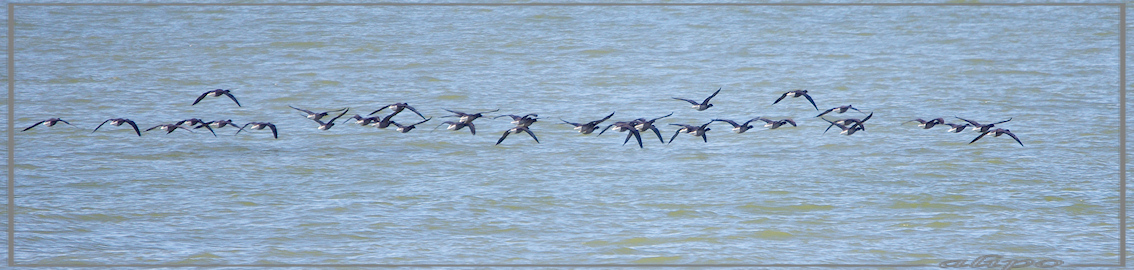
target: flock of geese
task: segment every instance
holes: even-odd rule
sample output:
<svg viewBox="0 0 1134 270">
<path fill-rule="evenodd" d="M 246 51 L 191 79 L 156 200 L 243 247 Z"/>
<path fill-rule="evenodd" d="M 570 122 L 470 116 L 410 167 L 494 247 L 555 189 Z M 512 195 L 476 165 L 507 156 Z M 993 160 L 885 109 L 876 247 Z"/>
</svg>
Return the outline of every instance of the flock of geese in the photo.
<svg viewBox="0 0 1134 270">
<path fill-rule="evenodd" d="M 627 132 L 623 145 L 627 144 L 630 138 L 635 138 L 640 148 L 644 148 L 641 132 L 652 131 L 663 144 L 670 144 L 682 133 L 702 138 L 704 142 L 708 141 L 706 133 L 712 129 L 708 126 L 716 121 L 730 124 L 734 133 L 743 133 L 755 127 L 751 123 L 761 121 L 766 129 L 777 129 L 787 125 L 798 126 L 792 118 L 774 119 L 755 117 L 742 122 L 726 119 L 713 119 L 700 125 L 668 124 L 679 127 L 667 142 L 654 122 L 673 115 L 673 113 L 652 119 L 640 118 L 628 121 L 618 121 L 599 129 L 600 125 L 614 116 L 613 112 L 603 118 L 583 123 L 577 123 L 559 119 L 564 124 L 570 125 L 581 134 L 590 134 L 597 130 L 600 136 L 610 129 L 616 132 Z M 418 125 L 431 121 L 408 103 L 394 103 L 382 107 L 364 116 L 357 114 L 345 119 L 343 123 L 353 121 L 362 126 L 372 126 L 382 129 L 393 126 L 401 133 L 411 132 Z M 205 128 L 216 137 L 215 129 L 229 127 L 238 128 L 234 136 L 247 129 L 254 130 L 270 129 L 274 138 L 278 138 L 277 126 L 270 122 L 250 122 L 240 125 L 228 120 L 205 121 L 195 118 L 170 123 L 160 124 L 144 129 L 145 133 L 156 129 L 171 133 L 179 129 L 190 131 Z M 990 134 L 996 137 L 1007 135 L 1023 146 L 1019 138 L 1008 129 L 993 128 L 1012 119 L 985 124 L 955 116 L 963 122 L 949 123 L 943 118 L 924 120 L 920 118 L 904 122 L 917 122 L 919 128 L 930 129 L 939 125 L 951 126 L 948 132 L 959 133 L 970 127 L 980 135 L 969 141 L 969 145 Z M 824 117 L 833 114 L 842 114 L 851 110 L 866 114 L 850 104 L 826 109 L 814 117 L 830 123 L 824 133 L 837 126 L 843 135 L 851 135 L 859 131 L 865 131 L 865 124 L 873 115 L 873 111 L 862 119 L 850 118 L 831 120 Z M 456 118 L 456 121 L 444 121 L 433 130 L 447 125 L 447 130 L 455 131 L 467 128 L 472 135 L 476 135 L 476 127 L 473 121 L 499 110 L 470 113 L 444 109 L 454 115 L 440 116 L 444 118 Z M 510 117 L 514 126 L 503 133 L 495 144 L 500 145 L 510 134 L 525 132 L 538 144 L 540 140 L 529 127 L 540 119 L 537 113 L 521 115 L 499 115 L 491 118 Z M 316 123 L 319 130 L 330 130 L 340 118 L 350 112 L 349 108 L 317 112 L 288 105 Z M 198 104 L 207 97 L 228 97 L 240 108 L 240 103 L 229 89 L 216 89 L 200 94 L 190 106 Z M 672 99 L 689 103 L 694 110 L 703 111 L 714 106 L 709 101 L 720 93 L 720 88 L 701 101 L 676 97 Z M 139 137 L 143 132 L 135 121 L 125 118 L 112 118 L 102 122 L 92 132 L 96 132 L 108 122 L 113 126 L 129 125 Z M 803 97 L 819 112 L 819 108 L 807 90 L 793 90 L 784 93 L 771 104 L 777 104 L 789 97 L 796 98 Z M 412 124 L 404 124 L 394 121 L 393 117 L 407 109 L 420 117 L 420 121 L 414 120 Z M 60 123 L 76 126 L 60 118 L 51 118 L 33 124 L 21 131 L 27 131 L 40 125 L 50 127 Z M 380 115 L 383 110 L 389 110 L 389 114 Z"/>
</svg>

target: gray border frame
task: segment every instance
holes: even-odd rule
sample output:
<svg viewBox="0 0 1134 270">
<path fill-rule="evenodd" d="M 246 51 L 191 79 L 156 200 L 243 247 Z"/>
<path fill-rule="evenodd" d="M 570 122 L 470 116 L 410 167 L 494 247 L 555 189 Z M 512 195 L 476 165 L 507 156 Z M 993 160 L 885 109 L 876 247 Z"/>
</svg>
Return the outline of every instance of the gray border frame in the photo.
<svg viewBox="0 0 1134 270">
<path fill-rule="evenodd" d="M 85 265 L 61 264 L 18 264 L 14 263 L 15 247 L 15 208 L 14 115 L 15 75 L 14 65 L 15 49 L 15 7 L 20 6 L 911 6 L 918 7 L 941 6 L 1106 6 L 1119 8 L 1119 129 L 1119 211 L 1118 215 L 1119 243 L 1119 264 L 1070 264 L 1062 267 L 1125 267 L 1127 254 L 1126 247 L 1126 85 L 1126 7 L 1126 2 L 1114 3 L 589 3 L 550 3 L 236 3 L 232 4 L 218 3 L 18 3 L 7 3 L 7 83 L 8 87 L 7 110 L 7 249 L 7 267 L 140 267 L 145 268 L 168 267 L 377 267 L 525 267 L 529 268 L 542 267 L 636 267 L 667 268 L 676 267 L 940 267 L 932 264 L 172 264 L 107 264 Z"/>
</svg>

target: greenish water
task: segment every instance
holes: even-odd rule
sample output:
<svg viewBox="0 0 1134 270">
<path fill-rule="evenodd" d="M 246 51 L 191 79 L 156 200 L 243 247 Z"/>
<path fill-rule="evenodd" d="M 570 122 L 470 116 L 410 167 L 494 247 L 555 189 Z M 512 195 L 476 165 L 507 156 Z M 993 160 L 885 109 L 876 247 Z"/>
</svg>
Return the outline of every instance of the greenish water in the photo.
<svg viewBox="0 0 1134 270">
<path fill-rule="evenodd" d="M 1007 258 L 1056 259 L 1072 264 L 1118 262 L 1118 10 L 1112 7 L 688 6 L 23 6 L 16 8 L 15 126 L 19 129 L 55 116 L 79 126 L 38 127 L 15 135 L 15 262 L 22 264 L 430 264 L 566 263 L 927 264 L 997 253 Z M 670 144 L 660 144 L 652 133 L 643 133 L 644 148 L 622 144 L 625 133 L 581 135 L 558 121 L 594 121 L 614 111 L 610 122 L 673 115 L 657 123 L 667 141 L 679 124 L 700 124 L 713 119 L 794 118 L 800 126 L 732 133 L 726 123 L 712 123 L 707 142 L 682 134 Z M 407 102 L 432 120 L 406 134 L 344 122 L 325 132 L 287 105 L 316 110 L 350 109 L 362 115 L 394 102 Z M 189 118 L 271 122 L 279 127 L 279 140 L 265 130 L 218 129 L 216 138 L 205 131 L 142 134 L 109 125 L 91 133 L 103 120 L 121 117 L 134 119 L 141 129 Z M 772 106 L 782 92 L 807 88 L 820 109 L 849 104 L 874 114 L 865 131 L 849 136 L 823 131 L 827 125 L 804 98 L 788 98 Z M 1013 119 L 1000 125 L 1018 135 L 1025 147 L 1002 135 L 969 144 L 977 132 L 948 133 L 941 127 L 923 130 L 907 120 L 957 116 L 984 122 Z M 435 128 L 449 113 L 445 109 L 473 112 L 501 109 L 475 121 L 478 135 Z M 543 118 L 532 126 L 540 144 L 520 133 L 493 145 L 511 123 L 495 115 L 537 113 Z M 230 88 L 243 106 L 212 96 L 189 106 L 202 91 Z M 710 109 L 697 112 L 675 97 L 699 100 L 721 87 Z M 410 123 L 420 119 L 406 111 L 393 119 Z M 853 111 L 830 118 L 866 116 Z"/>
</svg>

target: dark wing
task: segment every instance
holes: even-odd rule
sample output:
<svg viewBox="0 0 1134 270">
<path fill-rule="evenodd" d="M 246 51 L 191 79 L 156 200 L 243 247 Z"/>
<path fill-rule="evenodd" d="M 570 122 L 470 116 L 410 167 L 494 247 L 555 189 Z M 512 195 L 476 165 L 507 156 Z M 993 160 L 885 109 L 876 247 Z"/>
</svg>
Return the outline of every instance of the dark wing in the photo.
<svg viewBox="0 0 1134 270">
<path fill-rule="evenodd" d="M 475 130 L 475 126 L 472 122 L 464 124 L 469 128 L 472 135 L 475 135 L 476 131 Z"/>
<path fill-rule="evenodd" d="M 1009 118 L 1009 119 L 994 123 L 991 124 L 999 124 L 1007 122 L 1012 120 L 1012 118 Z"/>
<path fill-rule="evenodd" d="M 706 129 L 707 126 L 713 122 L 714 121 L 710 121 L 710 122 L 704 124 L 699 127 L 699 129 Z"/>
<path fill-rule="evenodd" d="M 500 144 L 511 132 L 511 130 L 507 130 L 509 131 L 505 131 L 501 137 L 500 137 L 496 143 L 496 145 Z"/>
<path fill-rule="evenodd" d="M 675 133 L 671 138 L 667 144 L 672 142 L 681 132 L 681 130 L 680 129 L 675 132 Z M 665 142 L 663 141 L 663 143 L 667 143 Z"/>
<path fill-rule="evenodd" d="M 390 124 L 392 124 L 398 127 L 399 128 L 403 128 L 403 129 L 408 126 L 404 126 L 400 124 L 395 122 L 396 121 L 390 121 Z"/>
<path fill-rule="evenodd" d="M 140 136 L 141 136 L 141 132 L 138 127 L 136 123 L 133 121 L 128 119 L 124 121 L 132 126 L 131 127 L 135 130 L 137 135 Z"/>
<path fill-rule="evenodd" d="M 405 108 L 410 110 L 416 114 L 423 119 L 427 119 L 423 115 L 414 108 L 410 106 L 406 105 Z"/>
<path fill-rule="evenodd" d="M 596 125 L 607 120 L 612 117 L 615 113 L 616 112 L 612 112 L 612 113 L 608 115 L 600 120 L 590 122 Z"/>
<path fill-rule="evenodd" d="M 207 91 L 199 96 L 191 105 L 191 106 L 196 104 L 198 103 L 204 98 L 208 95 L 214 91 Z"/>
<path fill-rule="evenodd" d="M 731 124 L 734 128 L 739 127 L 741 126 L 734 121 L 725 119 L 712 119 L 712 121 L 718 121 L 725 122 Z"/>
<path fill-rule="evenodd" d="M 427 118 L 424 120 L 411 125 L 409 126 L 414 126 L 420 124 L 430 121 L 433 118 L 431 117 L 429 118 Z"/>
<path fill-rule="evenodd" d="M 225 95 L 235 102 L 238 106 L 239 107 L 241 107 L 241 105 L 239 102 L 229 91 L 225 91 L 224 94 Z"/>
<path fill-rule="evenodd" d="M 691 103 L 693 105 L 700 105 L 696 101 L 688 99 L 680 98 L 678 98 L 674 97 L 673 99 L 685 101 Z"/>
<path fill-rule="evenodd" d="M 345 123 L 353 119 L 356 120 L 362 120 L 362 118 L 361 116 L 356 114 L 357 115 L 355 115 L 351 117 L 346 118 L 343 123 Z"/>
<path fill-rule="evenodd" d="M 635 137 L 641 149 L 643 146 L 640 133 L 635 129 L 629 129 L 629 131 L 624 141 L 624 145 L 626 144 L 631 136 Z"/>
<path fill-rule="evenodd" d="M 791 124 L 793 127 L 797 126 L 796 122 L 791 119 L 783 119 L 783 121 L 787 121 L 786 122 Z"/>
<path fill-rule="evenodd" d="M 23 131 L 25 131 L 35 127 L 47 121 L 45 120 L 36 123 L 22 130 Z"/>
<path fill-rule="evenodd" d="M 861 120 L 860 123 L 864 122 L 868 120 L 872 117 L 873 113 L 872 111 L 868 116 Z M 943 119 L 942 118 L 941 123 L 943 123 Z"/>
<path fill-rule="evenodd" d="M 564 120 L 560 118 L 561 121 L 567 124 L 569 124 L 576 127 L 580 126 L 583 124 L 569 122 Z"/>
<path fill-rule="evenodd" d="M 288 106 L 294 109 L 305 113 L 309 115 L 313 115 L 316 114 L 315 112 L 308 110 L 297 108 L 293 106 L 289 105 Z"/>
<path fill-rule="evenodd" d="M 657 136 L 662 143 L 666 143 L 662 137 L 662 136 L 658 128 L 654 126 L 651 126 L 650 128 Z"/>
<path fill-rule="evenodd" d="M 828 120 L 824 118 L 822 119 L 824 120 L 830 123 L 830 124 L 826 130 L 825 129 L 824 134 L 829 131 L 830 128 L 838 124 L 835 123 L 835 122 Z M 841 127 L 843 126 L 839 125 L 841 129 Z"/>
<path fill-rule="evenodd" d="M 782 97 L 780 97 L 773 102 L 773 105 L 776 104 L 785 98 L 791 92 L 785 92 L 785 93 L 780 96 Z"/>
<path fill-rule="evenodd" d="M 701 136 L 703 138 L 704 142 L 708 143 L 707 142 L 707 133 L 702 133 Z"/>
<path fill-rule="evenodd" d="M 172 132 L 178 129 L 182 129 L 188 131 L 192 133 L 193 131 L 182 125 L 176 125 L 172 127 L 167 131 L 167 134 Z"/>
<path fill-rule="evenodd" d="M 755 121 L 761 119 L 761 117 L 755 117 L 757 118 L 753 118 L 748 120 L 742 125 L 747 126 L 753 121 Z"/>
<path fill-rule="evenodd" d="M 210 125 L 206 124 L 202 126 L 208 129 L 214 136 L 215 137 L 217 137 L 214 130 L 212 129 Z M 196 127 L 199 128 L 201 127 Z M 190 129 L 185 129 L 188 130 Z"/>
<path fill-rule="evenodd" d="M 982 126 L 977 122 L 970 120 L 964 119 L 959 117 L 955 117 L 961 120 L 965 121 L 974 126 Z"/>
<path fill-rule="evenodd" d="M 251 124 L 252 124 L 251 122 L 249 123 L 247 123 L 244 125 L 239 129 L 238 130 L 234 135 L 239 134 L 239 132 L 240 132 L 246 127 Z"/>
<path fill-rule="evenodd" d="M 273 135 L 275 139 L 278 139 L 278 134 L 277 129 L 275 125 L 271 123 L 266 123 L 266 125 L 270 128 L 273 133 Z"/>
<path fill-rule="evenodd" d="M 349 112 L 349 108 L 342 110 L 344 111 L 337 116 L 329 120 L 328 123 L 332 123 L 339 118 L 344 115 L 348 112 Z"/>
<path fill-rule="evenodd" d="M 837 108 L 832 108 L 824 111 L 816 116 L 816 117 L 820 117 L 826 114 L 831 112 L 836 109 L 838 108 L 836 107 Z"/>
<path fill-rule="evenodd" d="M 102 126 L 106 123 L 110 121 L 111 120 L 113 119 L 109 119 L 107 120 L 106 120 L 96 127 L 92 132 L 92 133 L 96 131 Z"/>
<path fill-rule="evenodd" d="M 661 117 L 655 118 L 649 121 L 651 123 L 657 120 L 671 116 L 673 113 L 672 111 L 671 113 Z"/>
<path fill-rule="evenodd" d="M 802 95 L 814 106 L 817 111 L 819 110 L 817 106 L 813 100 L 811 96 L 805 93 Z"/>
<path fill-rule="evenodd" d="M 609 125 L 602 129 L 598 135 L 596 136 L 600 136 L 607 130 L 611 127 L 615 125 L 616 124 L 613 124 Z M 629 138 L 630 137 L 627 137 L 627 141 Z"/>
<path fill-rule="evenodd" d="M 987 131 L 982 133 L 971 141 L 970 142 L 969 144 L 971 144 L 985 136 L 987 134 L 993 132 L 991 131 Z"/>
<path fill-rule="evenodd" d="M 766 123 L 771 123 L 776 122 L 776 121 L 769 119 L 761 117 L 759 117 L 755 119 L 758 120 L 762 121 Z"/>
<path fill-rule="evenodd" d="M 708 104 L 710 100 L 711 99 L 717 95 L 723 88 L 724 87 L 720 88 L 711 95 L 704 100 L 701 104 Z"/>
<path fill-rule="evenodd" d="M 539 141 L 538 138 L 536 136 L 530 129 L 526 128 L 522 129 L 533 138 L 537 143 L 538 145 Z"/>
<path fill-rule="evenodd" d="M 374 111 L 367 115 L 368 116 L 375 114 L 387 108 L 387 106 L 383 106 L 383 107 L 379 109 Z"/>
<path fill-rule="evenodd" d="M 443 107 L 443 110 L 448 111 L 452 113 L 456 114 L 456 116 L 466 115 L 464 114 L 466 113 L 451 110 L 449 109 L 444 109 Z M 381 110 L 380 108 L 379 110 Z"/>
<path fill-rule="evenodd" d="M 157 125 L 155 126 L 154 126 L 144 130 L 144 131 L 148 131 L 147 132 L 160 127 L 164 125 Z"/>
<path fill-rule="evenodd" d="M 1008 135 L 1014 139 L 1016 141 L 1022 146 L 1024 146 L 1020 140 L 1019 140 L 1017 136 L 1010 132 L 1006 130 L 1004 133 Z"/>
<path fill-rule="evenodd" d="M 629 135 L 628 133 L 627 140 L 628 140 L 630 135 L 633 135 L 636 139 L 641 149 L 642 148 L 644 147 L 642 142 L 640 132 L 639 132 L 635 129 L 630 129 Z"/>
<path fill-rule="evenodd" d="M 72 124 L 67 121 L 60 119 L 57 120 L 59 121 L 69 125 L 77 127 L 78 126 L 76 126 Z"/>
</svg>

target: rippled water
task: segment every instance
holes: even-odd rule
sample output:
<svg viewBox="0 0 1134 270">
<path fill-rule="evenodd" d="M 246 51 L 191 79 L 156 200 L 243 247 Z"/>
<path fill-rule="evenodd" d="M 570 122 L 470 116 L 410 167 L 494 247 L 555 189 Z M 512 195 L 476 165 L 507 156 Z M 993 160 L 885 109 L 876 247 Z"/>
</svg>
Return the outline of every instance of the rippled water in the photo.
<svg viewBox="0 0 1134 270">
<path fill-rule="evenodd" d="M 996 253 L 1010 258 L 1057 259 L 1071 264 L 1116 263 L 1118 254 L 1118 9 L 1099 6 L 932 6 L 286 6 L 21 6 L 16 9 L 15 124 L 18 129 L 58 116 L 81 127 L 38 127 L 15 136 L 15 262 L 33 264 L 220 264 L 645 263 L 926 264 Z M 625 133 L 580 135 L 558 119 L 584 123 L 614 112 L 613 122 L 673 115 L 657 122 L 666 140 L 676 131 L 674 124 L 701 124 L 712 119 L 795 118 L 800 126 L 735 134 L 725 123 L 712 123 L 707 143 L 686 134 L 665 145 L 644 132 L 644 148 L 622 144 Z M 349 109 L 362 115 L 393 102 L 407 102 L 433 119 L 408 134 L 344 123 L 324 132 L 287 105 L 316 110 Z M 218 129 L 216 138 L 205 132 L 148 132 L 139 137 L 119 126 L 90 131 L 105 119 L 132 118 L 143 128 L 190 118 L 272 122 L 279 126 L 279 140 L 266 131 Z M 519 134 L 493 145 L 510 123 L 504 119 L 476 119 L 478 135 L 435 128 L 449 113 L 442 109 L 541 115 L 533 129 L 541 143 Z M 822 131 L 827 125 L 802 97 L 771 104 L 784 91 L 807 88 L 821 109 L 850 104 L 874 115 L 863 132 L 848 136 Z M 923 130 L 905 120 L 956 116 L 984 122 L 1012 118 L 1002 125 L 1021 137 L 1023 147 L 1003 135 L 968 144 L 978 133 L 949 134 L 942 128 Z M 232 89 L 243 108 L 224 98 L 207 98 L 190 107 L 197 95 L 214 88 Z M 707 111 L 695 111 L 673 97 L 701 99 L 721 87 Z M 393 119 L 410 123 L 418 117 L 406 111 Z M 830 119 L 865 116 L 853 111 Z"/>
</svg>

